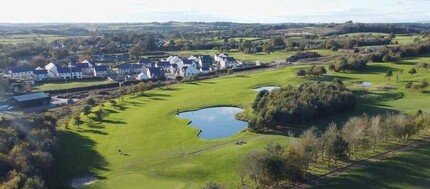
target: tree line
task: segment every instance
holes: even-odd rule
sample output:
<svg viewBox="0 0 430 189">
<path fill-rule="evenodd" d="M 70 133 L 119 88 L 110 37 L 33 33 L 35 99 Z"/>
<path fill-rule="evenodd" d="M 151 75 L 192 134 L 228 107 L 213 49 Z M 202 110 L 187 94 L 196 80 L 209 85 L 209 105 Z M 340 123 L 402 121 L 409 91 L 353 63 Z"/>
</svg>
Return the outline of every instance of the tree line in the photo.
<svg viewBox="0 0 430 189">
<path fill-rule="evenodd" d="M 339 128 L 336 124 L 332 123 L 328 126 L 324 132 L 320 132 L 314 127 L 303 132 L 298 139 L 292 139 L 286 149 L 278 144 L 269 144 L 264 151 L 256 151 L 251 153 L 243 158 L 241 164 L 238 174 L 241 178 L 242 185 L 251 183 L 262 188 L 273 187 L 280 188 L 306 179 L 312 166 L 320 166 L 325 163 L 329 168 L 337 165 L 338 161 L 359 159 L 363 154 L 385 146 L 391 142 L 400 142 L 428 131 L 430 127 L 430 114 L 419 111 L 414 116 L 398 113 L 387 113 L 373 116 L 365 115 L 357 117 L 352 117 Z"/>
<path fill-rule="evenodd" d="M 46 188 L 44 180 L 46 178 L 50 168 L 54 159 L 54 154 L 57 150 L 58 146 L 58 140 L 56 136 L 56 129 L 57 119 L 50 115 L 31 115 L 31 117 L 11 120 L 7 120 L 4 116 L 0 122 L 0 185 L 5 188 L 14 188 L 37 189 Z"/>
<path fill-rule="evenodd" d="M 276 89 L 270 92 L 266 91 L 262 91 L 259 93 L 254 101 L 252 106 L 255 116 L 250 122 L 249 127 L 255 131 L 261 131 L 267 129 L 275 129 L 279 126 L 284 126 L 288 124 L 297 124 L 302 123 L 311 119 L 333 114 L 342 111 L 347 111 L 353 109 L 356 103 L 356 96 L 340 82 L 334 82 L 330 83 L 326 82 L 311 82 L 309 83 L 302 84 L 298 87 L 289 86 L 284 88 Z"/>
</svg>

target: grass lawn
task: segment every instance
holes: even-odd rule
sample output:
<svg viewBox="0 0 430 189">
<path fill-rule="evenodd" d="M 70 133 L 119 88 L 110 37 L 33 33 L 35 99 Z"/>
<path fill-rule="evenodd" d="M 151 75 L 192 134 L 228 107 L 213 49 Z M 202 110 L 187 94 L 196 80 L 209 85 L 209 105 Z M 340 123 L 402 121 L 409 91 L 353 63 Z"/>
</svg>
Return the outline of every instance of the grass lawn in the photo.
<svg viewBox="0 0 430 189">
<path fill-rule="evenodd" d="M 428 188 L 430 185 L 430 163 L 428 160 L 430 157 L 430 144 L 427 144 L 413 150 L 400 153 L 401 154 L 383 161 L 370 163 L 365 167 L 352 171 L 348 174 L 339 176 L 335 178 L 324 179 L 321 183 L 313 188 L 320 189 L 328 189 L 341 188 L 358 189 L 367 188 L 371 189 L 375 188 L 416 188 L 414 189 L 423 188 Z"/>
<path fill-rule="evenodd" d="M 285 60 L 289 57 L 295 53 L 295 51 L 290 51 L 278 50 L 268 55 L 267 53 L 262 53 L 264 52 L 253 54 L 246 54 L 242 52 L 237 51 L 233 51 L 226 53 L 228 54 L 236 59 L 241 61 L 245 61 L 254 62 L 259 61 L 263 63 L 269 63 L 273 61 Z M 171 54 L 175 54 L 180 56 L 184 56 L 199 55 L 205 54 L 213 56 L 217 53 L 221 53 L 216 50 L 192 50 L 190 51 L 182 51 L 170 52 Z M 323 56 L 331 56 L 340 54 L 341 52 L 334 51 L 328 50 L 319 49 L 317 50 L 310 50 L 308 51 L 316 52 L 320 53 Z"/>
<path fill-rule="evenodd" d="M 82 116 L 84 124 L 78 127 L 72 125 L 67 129 L 60 130 L 60 151 L 54 164 L 54 170 L 49 177 L 49 184 L 51 188 L 66 188 L 72 179 L 81 177 L 91 173 L 98 177 L 98 181 L 87 188 L 198 188 L 210 181 L 215 181 L 228 188 L 236 188 L 240 182 L 237 170 L 240 158 L 252 151 L 261 149 L 271 142 L 278 142 L 285 146 L 293 139 L 285 136 L 273 135 L 266 135 L 244 132 L 229 138 L 218 140 L 203 140 L 196 137 L 199 131 L 186 125 L 190 121 L 175 117 L 176 109 L 183 111 L 221 105 L 242 107 L 250 115 L 251 106 L 256 94 L 252 89 L 259 86 L 274 85 L 283 86 L 300 84 L 307 79 L 297 79 L 294 74 L 296 70 L 304 66 L 295 66 L 271 71 L 255 72 L 251 74 L 232 76 L 185 84 L 179 84 L 149 91 L 143 96 L 127 96 L 123 102 L 118 102 L 123 109 L 115 109 L 106 103 L 104 108 L 108 115 L 101 124 L 93 120 L 95 115 L 91 114 L 89 118 Z M 409 70 L 417 62 L 428 57 L 406 60 L 399 64 L 370 64 L 368 70 L 364 73 L 331 73 L 320 79 L 330 80 L 334 78 L 344 79 L 345 83 L 356 90 L 367 90 L 372 93 L 381 93 L 389 95 L 393 93 L 404 93 L 404 97 L 399 99 L 386 99 L 369 104 L 360 103 L 354 114 L 381 112 L 392 110 L 412 113 L 419 109 L 430 112 L 430 96 L 425 93 L 407 91 L 403 88 L 405 80 L 418 80 L 422 78 L 430 78 L 428 73 L 422 71 L 413 76 L 403 74 L 398 83 L 394 77 L 389 81 L 384 76 L 387 71 L 399 69 Z M 307 127 L 313 126 L 325 127 L 328 122 L 345 120 L 349 114 L 344 113 L 305 125 Z M 368 89 L 362 89 L 353 83 L 357 81 L 369 81 L 375 86 Z M 378 85 L 391 85 L 398 88 L 390 91 L 377 91 Z M 238 146 L 234 144 L 237 139 L 245 140 L 247 144 Z M 94 111 L 101 107 L 94 107 Z M 117 151 L 121 150 L 122 154 Z"/>
<path fill-rule="evenodd" d="M 414 43 L 414 40 L 418 37 L 423 37 L 420 35 L 396 35 L 396 37 L 392 40 L 394 41 L 398 41 L 400 45 L 410 44 Z"/>
<path fill-rule="evenodd" d="M 68 81 L 67 84 L 64 80 L 64 83 L 46 83 L 39 85 L 34 86 L 33 91 L 40 91 L 57 90 L 74 88 L 81 87 L 93 86 L 97 85 L 108 84 L 112 83 L 111 81 L 107 80 L 86 80 L 84 81 Z"/>
<path fill-rule="evenodd" d="M 38 41 L 43 40 L 47 41 L 48 43 L 58 39 L 62 39 L 80 37 L 87 37 L 85 36 L 70 36 L 50 35 L 43 35 L 29 34 L 27 35 L 14 35 L 0 36 L 0 44 L 5 44 L 9 43 L 13 44 L 22 43 L 30 43 Z"/>
</svg>

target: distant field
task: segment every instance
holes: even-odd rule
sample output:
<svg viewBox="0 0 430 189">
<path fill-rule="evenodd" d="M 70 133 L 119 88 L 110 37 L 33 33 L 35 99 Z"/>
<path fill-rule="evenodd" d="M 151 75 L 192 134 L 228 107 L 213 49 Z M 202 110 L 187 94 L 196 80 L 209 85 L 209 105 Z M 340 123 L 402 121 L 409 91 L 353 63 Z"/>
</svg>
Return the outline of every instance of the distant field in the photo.
<svg viewBox="0 0 430 189">
<path fill-rule="evenodd" d="M 254 62 L 259 61 L 262 63 L 269 63 L 273 61 L 286 60 L 287 58 L 295 53 L 295 51 L 288 51 L 281 50 L 273 52 L 269 55 L 266 53 L 247 54 L 240 52 L 236 51 L 232 51 L 227 53 L 228 54 L 236 59 L 241 61 L 245 61 Z M 192 50 L 190 51 L 180 51 L 170 52 L 170 54 L 174 54 L 176 55 L 183 56 L 200 55 L 205 54 L 213 56 L 217 53 L 220 53 L 216 50 Z M 317 52 L 323 56 L 331 56 L 340 54 L 340 52 L 328 50 L 308 50 L 313 52 Z"/>
<path fill-rule="evenodd" d="M 359 36 L 366 35 L 370 34 L 374 36 L 388 36 L 391 34 L 387 33 L 371 32 L 360 32 L 356 33 L 351 33 L 340 35 L 338 35 L 343 37 L 346 36 L 355 37 Z"/>
<path fill-rule="evenodd" d="M 47 83 L 40 85 L 35 86 L 33 89 L 35 91 L 39 91 L 56 90 L 67 89 L 81 87 L 85 87 L 97 85 L 108 84 L 113 82 L 106 80 L 96 80 L 94 81 L 70 81 L 62 83 Z"/>
<path fill-rule="evenodd" d="M 423 37 L 420 35 L 396 35 L 396 38 L 393 39 L 393 42 L 396 41 L 400 42 L 398 43 L 401 44 L 409 44 L 413 43 L 416 38 L 419 37 Z"/>
<path fill-rule="evenodd" d="M 236 38 L 229 38 L 229 40 L 233 40 L 233 39 L 237 41 L 238 42 L 242 39 L 243 41 L 247 40 L 252 41 L 256 41 L 261 39 L 262 38 L 254 37 L 238 37 Z M 214 40 L 210 40 L 209 42 L 218 43 L 223 43 L 224 41 L 224 39 L 212 39 Z"/>
<path fill-rule="evenodd" d="M 11 35 L 3 36 L 5 35 L 0 35 L 0 44 L 5 44 L 12 43 L 10 44 L 25 43 L 31 43 L 43 40 L 47 41 L 48 43 L 58 39 L 74 38 L 79 37 L 87 37 L 85 36 L 70 36 L 50 35 L 39 35 L 32 34 L 28 35 Z"/>
</svg>

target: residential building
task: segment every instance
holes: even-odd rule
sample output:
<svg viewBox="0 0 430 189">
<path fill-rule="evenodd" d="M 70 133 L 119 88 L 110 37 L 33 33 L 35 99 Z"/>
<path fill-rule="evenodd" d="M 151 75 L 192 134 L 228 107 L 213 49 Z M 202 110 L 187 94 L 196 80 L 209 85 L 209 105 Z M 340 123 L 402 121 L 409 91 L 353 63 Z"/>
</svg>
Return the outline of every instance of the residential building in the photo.
<svg viewBox="0 0 430 189">
<path fill-rule="evenodd" d="M 105 65 L 100 65 L 102 66 L 95 66 L 94 69 L 94 76 L 97 77 L 102 78 L 107 77 L 107 76 L 109 72 L 109 67 Z"/>
<path fill-rule="evenodd" d="M 165 73 L 163 69 L 159 67 L 154 67 L 156 68 L 148 68 L 147 71 L 147 75 L 149 78 L 150 79 L 157 79 L 162 80 L 166 79 Z"/>
<path fill-rule="evenodd" d="M 183 66 L 181 69 L 181 75 L 184 77 L 189 77 L 197 75 L 201 72 L 200 71 L 194 67 L 190 66 Z"/>
<path fill-rule="evenodd" d="M 61 67 L 57 67 L 57 71 L 58 73 L 57 78 L 64 79 L 72 79 L 71 68 L 66 67 L 66 68 Z"/>
<path fill-rule="evenodd" d="M 82 79 L 83 77 L 83 73 L 81 69 L 77 67 L 70 67 L 71 77 L 71 79 Z"/>
<path fill-rule="evenodd" d="M 12 79 L 16 80 L 20 80 L 33 79 L 34 72 L 34 68 L 33 67 L 23 66 L 15 66 L 17 67 L 13 67 L 9 68 L 8 72 L 10 76 L 9 78 Z"/>
<path fill-rule="evenodd" d="M 34 80 L 37 81 L 43 81 L 48 79 L 49 78 L 48 71 L 43 69 L 42 70 L 38 69 L 37 69 L 33 71 L 34 75 Z"/>
<path fill-rule="evenodd" d="M 119 76 L 120 75 L 132 75 L 141 73 L 146 71 L 146 66 L 143 64 L 120 64 L 118 67 Z"/>
<path fill-rule="evenodd" d="M 58 77 L 58 67 L 62 67 L 57 64 L 55 64 L 51 62 L 52 63 L 50 63 L 45 66 L 45 70 L 49 71 L 48 72 L 49 77 L 54 78 Z"/>
<path fill-rule="evenodd" d="M 158 61 L 155 65 L 155 67 L 160 68 L 162 68 L 164 72 L 171 72 L 171 66 L 170 62 L 164 61 Z"/>
</svg>

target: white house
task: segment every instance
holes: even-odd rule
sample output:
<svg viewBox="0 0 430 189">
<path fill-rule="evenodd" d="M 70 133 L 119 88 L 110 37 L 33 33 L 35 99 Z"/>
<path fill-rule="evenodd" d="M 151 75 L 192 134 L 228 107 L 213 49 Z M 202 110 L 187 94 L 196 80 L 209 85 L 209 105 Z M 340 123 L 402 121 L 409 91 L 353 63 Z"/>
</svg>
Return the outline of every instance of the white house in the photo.
<svg viewBox="0 0 430 189">
<path fill-rule="evenodd" d="M 211 72 L 211 68 L 209 67 L 202 67 L 201 66 L 200 71 L 202 74 L 206 74 Z"/>
<path fill-rule="evenodd" d="M 221 53 L 223 54 L 215 54 L 214 59 L 216 62 L 220 62 L 225 58 L 229 57 L 229 55 L 227 54 Z"/>
<path fill-rule="evenodd" d="M 34 75 L 34 80 L 37 81 L 41 81 L 45 80 L 49 78 L 47 70 L 41 69 L 43 70 L 38 69 L 40 70 L 35 70 L 33 71 Z"/>
<path fill-rule="evenodd" d="M 102 66 L 95 66 L 94 69 L 94 76 L 97 77 L 104 78 L 102 77 L 107 77 L 109 69 L 109 67 L 105 65 L 100 65 Z"/>
<path fill-rule="evenodd" d="M 58 77 L 58 73 L 59 75 L 57 68 L 58 67 L 59 67 L 58 65 L 51 62 L 52 63 L 50 63 L 45 66 L 45 70 L 49 71 L 48 72 L 49 77 L 54 78 Z"/>
<path fill-rule="evenodd" d="M 169 64 L 176 64 L 179 66 L 177 67 L 182 67 L 183 65 L 183 60 L 177 56 L 171 56 L 165 60 L 171 63 Z"/>
<path fill-rule="evenodd" d="M 18 66 L 16 67 L 11 67 L 8 72 L 10 76 L 10 79 L 23 80 L 29 79 L 33 79 L 34 72 L 33 74 L 34 68 L 25 66 Z"/>
<path fill-rule="evenodd" d="M 184 77 L 189 77 L 197 75 L 201 72 L 200 71 L 194 67 L 190 66 L 183 66 L 181 69 L 181 75 Z"/>
<path fill-rule="evenodd" d="M 220 64 L 221 69 L 225 69 L 233 66 L 236 64 L 236 60 L 232 57 L 228 57 L 223 59 L 219 62 Z"/>
<path fill-rule="evenodd" d="M 137 76 L 136 77 L 137 80 L 142 80 L 140 81 L 145 80 L 149 79 L 148 75 L 146 74 L 148 73 L 142 73 L 144 72 L 141 73 Z"/>
</svg>

